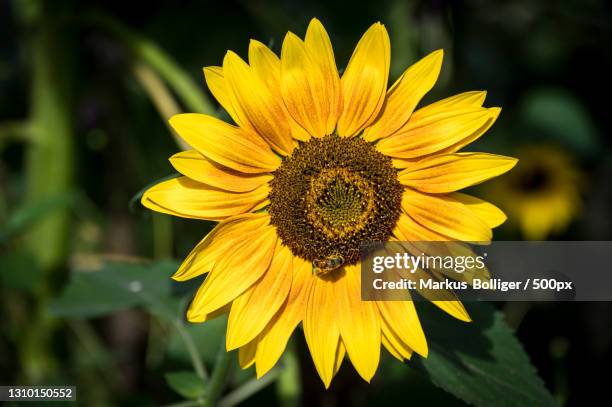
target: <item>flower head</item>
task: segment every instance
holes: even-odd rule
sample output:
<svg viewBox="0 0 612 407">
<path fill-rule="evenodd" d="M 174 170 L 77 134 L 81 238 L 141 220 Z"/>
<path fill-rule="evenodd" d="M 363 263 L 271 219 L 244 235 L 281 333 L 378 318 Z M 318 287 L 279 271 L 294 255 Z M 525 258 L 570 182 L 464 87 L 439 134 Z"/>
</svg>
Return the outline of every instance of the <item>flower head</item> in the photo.
<svg viewBox="0 0 612 407">
<path fill-rule="evenodd" d="M 556 146 L 548 145 L 528 145 L 518 150 L 517 154 L 520 158 L 520 163 L 511 174 L 498 182 L 487 188 L 491 195 L 499 199 L 501 206 L 511 214 L 511 225 L 519 229 L 523 236 L 529 240 L 543 240 L 552 234 L 559 233 L 566 229 L 574 218 L 579 214 L 581 207 L 580 187 L 584 177 L 576 166 L 573 158 L 565 151 Z"/>
<path fill-rule="evenodd" d="M 327 387 L 347 354 L 358 373 L 369 382 L 378 367 L 381 344 L 400 361 L 410 358 L 413 351 L 426 356 L 429 349 L 414 306 L 411 301 L 361 301 L 359 246 L 368 241 L 403 240 L 443 240 L 490 241 L 493 229 L 505 220 L 504 214 L 492 204 L 456 191 L 504 173 L 514 166 L 515 159 L 483 153 L 457 153 L 461 148 L 481 136 L 495 121 L 501 109 L 482 107 L 486 92 L 466 92 L 416 110 L 418 102 L 435 84 L 442 64 L 443 51 L 435 51 L 412 66 L 388 89 L 390 46 L 386 28 L 378 22 L 370 27 L 358 43 L 342 76 L 338 72 L 330 40 L 320 21 L 312 19 L 304 40 L 288 32 L 279 57 L 258 41 L 251 40 L 247 63 L 231 51 L 226 54 L 222 66 L 203 69 L 209 89 L 235 122 L 235 126 L 202 114 L 181 114 L 169 120 L 173 128 L 194 149 L 174 155 L 170 162 L 184 176 L 157 184 L 146 192 L 141 203 L 154 210 L 182 217 L 220 221 L 216 227 L 191 252 L 173 278 L 180 281 L 208 273 L 186 314 L 189 321 L 202 322 L 228 311 L 227 350 L 238 349 L 243 368 L 255 363 L 258 377 L 270 370 L 281 356 L 293 331 L 301 323 L 317 371 Z M 461 320 L 470 320 L 460 301 L 442 301 L 435 304 Z"/>
</svg>

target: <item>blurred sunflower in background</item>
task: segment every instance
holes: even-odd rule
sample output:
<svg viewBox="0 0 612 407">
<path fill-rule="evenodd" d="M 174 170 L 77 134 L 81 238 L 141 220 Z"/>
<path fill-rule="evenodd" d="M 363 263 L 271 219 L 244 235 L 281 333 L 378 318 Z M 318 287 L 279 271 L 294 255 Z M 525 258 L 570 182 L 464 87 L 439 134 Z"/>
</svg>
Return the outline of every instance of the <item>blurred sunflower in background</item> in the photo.
<svg viewBox="0 0 612 407">
<path fill-rule="evenodd" d="M 237 126 L 203 114 L 180 114 L 169 120 L 172 127 L 194 149 L 174 155 L 169 161 L 183 176 L 156 184 L 142 196 L 143 205 L 156 211 L 177 216 L 220 222 L 190 253 L 173 278 L 182 281 L 208 273 L 187 312 L 188 321 L 203 322 L 228 312 L 226 350 L 238 349 L 242 368 L 255 364 L 258 378 L 270 370 L 282 354 L 293 331 L 301 322 L 314 364 L 327 388 L 347 353 L 357 372 L 368 382 L 378 368 L 381 344 L 399 360 L 409 359 L 414 351 L 426 357 L 428 346 L 412 301 L 361 301 L 359 249 L 363 242 L 395 240 L 455 240 L 485 242 L 492 238 L 492 229 L 505 221 L 505 215 L 492 204 L 456 191 L 505 173 L 515 165 L 516 159 L 484 153 L 460 153 L 456 152 L 482 135 L 495 121 L 501 109 L 483 107 L 485 92 L 465 92 L 414 111 L 418 103 L 437 81 L 442 62 L 442 50 L 433 52 L 406 70 L 388 90 L 390 44 L 386 29 L 380 22 L 371 26 L 359 41 L 341 78 L 338 72 L 330 39 L 320 22 L 313 18 L 303 40 L 292 33 L 285 35 L 280 58 L 262 43 L 251 40 L 247 62 L 229 50 L 221 66 L 203 69 L 209 89 Z M 459 301 L 442 301 L 435 304 L 460 320 L 469 321 L 467 312 Z"/>
<path fill-rule="evenodd" d="M 549 145 L 532 145 L 521 147 L 516 154 L 520 160 L 514 171 L 488 186 L 487 190 L 491 198 L 497 202 L 509 215 L 509 225 L 519 229 L 525 239 L 530 240 L 544 240 L 551 235 L 563 232 L 577 216 L 581 209 L 581 200 L 580 195 L 584 179 L 576 165 L 572 156 L 557 146 Z"/>
</svg>

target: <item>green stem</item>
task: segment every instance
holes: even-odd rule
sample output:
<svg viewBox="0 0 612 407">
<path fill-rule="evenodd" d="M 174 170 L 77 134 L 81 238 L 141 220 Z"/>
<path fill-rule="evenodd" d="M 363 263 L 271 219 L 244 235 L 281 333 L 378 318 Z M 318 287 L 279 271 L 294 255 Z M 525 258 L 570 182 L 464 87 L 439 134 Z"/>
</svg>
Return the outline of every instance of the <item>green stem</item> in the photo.
<svg viewBox="0 0 612 407">
<path fill-rule="evenodd" d="M 71 189 L 73 177 L 73 116 L 71 99 L 69 94 L 70 80 L 68 65 L 70 59 L 68 42 L 62 30 L 41 12 L 35 21 L 34 31 L 30 42 L 32 59 L 31 64 L 32 73 L 30 122 L 32 131 L 31 141 L 28 145 L 26 163 L 26 182 L 27 186 L 26 203 L 31 205 L 53 196 L 68 194 Z M 29 241 L 30 249 L 45 271 L 55 270 L 66 259 L 69 221 L 69 212 L 65 209 L 57 209 L 32 228 Z M 40 2 L 29 2 L 35 4 Z"/>
<path fill-rule="evenodd" d="M 277 368 L 269 372 L 259 380 L 255 378 L 248 381 L 235 390 L 230 393 L 219 401 L 217 407 L 232 407 L 237 405 L 244 401 L 278 379 L 278 377 L 282 375 L 281 369 Z"/>
<path fill-rule="evenodd" d="M 192 361 L 193 366 L 196 373 L 202 380 L 202 381 L 206 382 L 208 378 L 208 375 L 204 366 L 202 362 L 202 359 L 197 349 L 197 347 L 188 331 L 187 331 L 181 320 L 173 320 L 174 325 L 182 339 L 186 347 Z"/>
<path fill-rule="evenodd" d="M 87 320 L 72 320 L 68 322 L 68 327 L 71 328 L 77 340 L 78 340 L 84 351 L 90 355 L 103 355 L 110 360 L 112 356 L 101 341 L 93 328 Z M 110 365 L 98 368 L 100 376 L 106 381 L 106 386 L 111 386 L 115 383 L 120 372 L 117 371 L 111 363 Z"/>
<path fill-rule="evenodd" d="M 190 111 L 213 115 L 215 111 L 214 107 L 197 84 L 192 79 L 176 62 L 172 57 L 163 50 L 153 41 L 141 35 L 107 15 L 99 13 L 89 13 L 86 17 L 86 21 L 99 26 L 109 31 L 127 46 L 133 53 L 137 61 L 142 61 L 151 66 L 161 77 L 165 79 Z"/>
<path fill-rule="evenodd" d="M 153 214 L 152 218 L 153 224 L 154 250 L 154 257 L 157 259 L 166 259 L 172 257 L 173 247 L 173 240 L 172 219 L 170 216 L 159 214 Z"/>
<path fill-rule="evenodd" d="M 146 371 L 154 371 L 154 369 L 162 365 L 166 346 L 165 339 L 165 333 L 166 326 L 163 324 L 167 321 L 164 321 L 160 318 L 149 318 L 145 361 Z"/>
<path fill-rule="evenodd" d="M 171 93 L 158 75 L 148 65 L 141 63 L 137 63 L 133 66 L 132 70 L 135 76 L 149 96 L 164 120 L 166 120 L 172 116 L 181 112 L 181 110 Z"/>
<path fill-rule="evenodd" d="M 291 341 L 288 345 L 283 357 L 283 368 L 280 374 L 279 380 L 277 382 L 277 393 L 279 397 L 281 406 L 286 407 L 294 407 L 300 405 L 301 391 L 301 384 L 299 374 L 299 361 L 295 351 L 295 346 Z"/>
<path fill-rule="evenodd" d="M 162 316 L 172 323 L 181 337 L 190 355 L 196 374 L 205 382 L 208 377 L 204 364 L 202 363 L 202 359 L 197 349 L 197 347 L 191 336 L 185 327 L 182 320 L 178 318 L 172 313 L 166 310 L 163 304 L 154 296 L 141 292 L 139 294 L 144 300 L 158 309 L 160 315 Z M 178 308 L 182 309 L 183 305 Z"/>
<path fill-rule="evenodd" d="M 46 9 L 48 4 L 41 0 L 24 0 L 13 2 L 15 12 L 29 35 L 27 44 L 31 73 L 30 122 L 32 131 L 30 141 L 27 146 L 25 176 L 26 187 L 25 206 L 34 206 L 50 198 L 70 194 L 73 180 L 73 113 L 71 93 L 71 57 L 75 53 L 70 49 L 74 37 L 66 27 L 58 25 L 58 21 Z M 62 267 L 66 260 L 70 218 L 68 207 L 59 207 L 50 212 L 30 227 L 26 241 L 29 250 L 46 276 L 38 289 L 29 327 L 24 330 L 20 350 L 20 363 L 26 382 L 33 384 L 40 383 L 52 375 L 58 364 L 51 349 L 53 335 L 59 322 L 46 313 L 46 305 L 54 289 L 62 279 Z"/>
<path fill-rule="evenodd" d="M 146 65 L 141 63 L 136 63 L 132 69 L 134 75 L 153 102 L 168 127 L 167 119 L 181 111 L 173 97 L 156 73 Z M 173 242 L 172 219 L 168 216 L 157 214 L 153 214 L 154 253 L 155 259 L 171 258 L 172 254 Z M 186 150 L 190 148 L 171 130 L 177 143 L 181 149 Z"/>
<path fill-rule="evenodd" d="M 232 354 L 226 351 L 225 344 L 225 340 L 224 340 L 218 353 L 215 364 L 207 390 L 206 397 L 204 403 L 204 407 L 213 407 L 217 405 L 217 401 L 222 393 L 225 387 L 230 365 L 232 358 Z"/>
</svg>

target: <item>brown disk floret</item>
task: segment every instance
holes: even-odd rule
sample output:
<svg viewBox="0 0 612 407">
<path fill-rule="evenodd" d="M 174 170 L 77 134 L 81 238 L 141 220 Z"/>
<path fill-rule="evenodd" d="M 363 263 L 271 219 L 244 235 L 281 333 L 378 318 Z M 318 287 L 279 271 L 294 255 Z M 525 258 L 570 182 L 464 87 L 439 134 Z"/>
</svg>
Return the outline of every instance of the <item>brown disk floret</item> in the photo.
<svg viewBox="0 0 612 407">
<path fill-rule="evenodd" d="M 390 158 L 376 151 L 372 145 L 359 138 L 345 138 L 332 135 L 319 139 L 315 138 L 298 146 L 274 173 L 269 196 L 271 221 L 283 243 L 296 255 L 312 262 L 316 267 L 333 269 L 345 264 L 354 264 L 358 262 L 360 245 L 366 242 L 387 240 L 391 235 L 400 214 L 402 187 L 397 178 L 397 172 L 393 166 Z"/>
</svg>

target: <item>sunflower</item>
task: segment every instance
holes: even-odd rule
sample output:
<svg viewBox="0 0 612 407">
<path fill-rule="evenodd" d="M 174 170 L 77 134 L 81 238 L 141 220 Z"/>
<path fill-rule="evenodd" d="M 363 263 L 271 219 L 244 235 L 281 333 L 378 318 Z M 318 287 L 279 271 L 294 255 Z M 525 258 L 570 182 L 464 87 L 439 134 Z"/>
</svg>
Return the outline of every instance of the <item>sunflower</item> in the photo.
<svg viewBox="0 0 612 407">
<path fill-rule="evenodd" d="M 239 349 L 239 360 L 243 369 L 255 363 L 258 378 L 275 366 L 294 330 L 301 324 L 315 367 L 327 388 L 346 354 L 361 377 L 370 382 L 379 364 L 381 343 L 398 360 L 407 360 L 415 352 L 426 357 L 429 349 L 412 301 L 361 301 L 359 247 L 363 242 L 398 240 L 437 240 L 490 241 L 493 228 L 505 221 L 505 215 L 492 204 L 456 191 L 504 173 L 514 166 L 516 159 L 481 153 L 458 153 L 461 148 L 480 137 L 495 121 L 501 109 L 483 107 L 485 91 L 462 93 L 416 110 L 418 102 L 435 84 L 442 64 L 443 50 L 435 51 L 407 69 L 388 90 L 390 43 L 386 28 L 380 23 L 373 24 L 360 39 L 341 77 L 338 72 L 330 39 L 321 23 L 313 18 L 303 40 L 289 31 L 283 42 L 280 58 L 262 43 L 251 39 L 247 62 L 228 50 L 221 67 L 204 67 L 205 80 L 212 94 L 233 119 L 235 126 L 203 114 L 180 114 L 169 119 L 174 130 L 194 149 L 171 156 L 171 165 L 184 176 L 158 183 L 142 196 L 143 205 L 155 211 L 182 217 L 220 222 L 188 255 L 173 278 L 182 281 L 208 273 L 187 311 L 187 320 L 200 323 L 228 312 L 226 350 Z M 470 319 L 460 301 L 436 301 L 436 305 L 463 321 Z"/>
<path fill-rule="evenodd" d="M 566 229 L 581 210 L 580 186 L 584 180 L 572 157 L 565 151 L 556 146 L 543 144 L 545 145 L 527 145 L 516 151 L 521 162 L 512 173 L 490 186 L 486 191 L 492 196 L 499 199 L 500 204 L 511 216 L 512 221 L 510 225 L 520 230 L 525 239 L 532 240 L 543 240 L 552 234 L 559 233 Z"/>
</svg>

